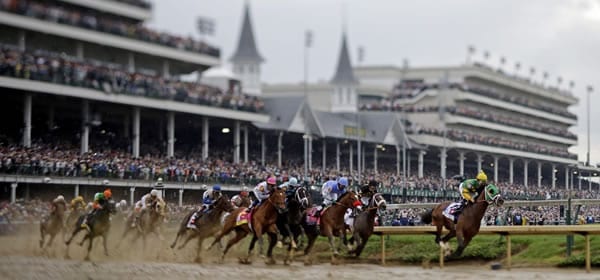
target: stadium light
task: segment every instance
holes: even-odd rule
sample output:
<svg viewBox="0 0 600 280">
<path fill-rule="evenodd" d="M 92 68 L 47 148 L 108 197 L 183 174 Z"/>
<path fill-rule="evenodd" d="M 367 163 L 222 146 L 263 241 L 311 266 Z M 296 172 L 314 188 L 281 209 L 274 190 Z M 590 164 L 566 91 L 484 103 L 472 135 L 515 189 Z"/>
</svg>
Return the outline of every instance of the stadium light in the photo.
<svg viewBox="0 0 600 280">
<path fill-rule="evenodd" d="M 230 129 L 228 128 L 224 128 L 220 131 L 224 134 L 230 133 Z"/>
<path fill-rule="evenodd" d="M 587 87 L 587 149 L 586 166 L 590 166 L 590 96 L 593 91 L 593 87 L 589 84 Z"/>
</svg>

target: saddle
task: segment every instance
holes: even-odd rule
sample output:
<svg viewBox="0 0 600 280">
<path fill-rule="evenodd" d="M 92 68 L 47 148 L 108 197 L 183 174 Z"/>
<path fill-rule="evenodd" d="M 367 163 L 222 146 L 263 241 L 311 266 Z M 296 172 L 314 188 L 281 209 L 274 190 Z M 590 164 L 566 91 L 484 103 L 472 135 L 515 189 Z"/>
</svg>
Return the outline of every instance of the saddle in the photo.
<svg viewBox="0 0 600 280">
<path fill-rule="evenodd" d="M 443 215 L 451 220 L 456 224 L 458 221 L 459 216 L 460 214 L 456 211 L 461 207 L 461 203 L 459 202 L 454 202 L 456 203 L 452 203 L 445 208 L 443 212 Z"/>
<path fill-rule="evenodd" d="M 329 210 L 329 206 L 328 206 L 321 211 L 319 216 L 316 216 L 317 210 L 318 212 L 317 207 L 314 207 L 307 210 L 306 219 L 307 226 L 308 225 L 319 225 L 320 223 L 320 219 L 323 215 L 328 208 Z"/>
</svg>

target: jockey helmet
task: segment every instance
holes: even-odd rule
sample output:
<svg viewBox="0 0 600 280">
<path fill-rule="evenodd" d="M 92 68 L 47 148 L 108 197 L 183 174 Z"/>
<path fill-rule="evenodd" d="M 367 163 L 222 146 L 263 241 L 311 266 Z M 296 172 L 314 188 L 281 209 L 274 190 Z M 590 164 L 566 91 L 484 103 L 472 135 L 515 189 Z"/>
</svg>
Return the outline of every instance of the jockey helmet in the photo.
<svg viewBox="0 0 600 280">
<path fill-rule="evenodd" d="M 121 206 L 125 207 L 127 205 L 127 201 L 125 200 L 121 200 L 120 203 Z"/>
<path fill-rule="evenodd" d="M 291 177 L 289 180 L 288 184 L 291 186 L 295 187 L 298 186 L 298 181 L 295 177 Z"/>
<path fill-rule="evenodd" d="M 106 189 L 103 193 L 105 198 L 108 199 L 110 199 L 112 197 L 112 193 L 110 189 Z"/>
<path fill-rule="evenodd" d="M 100 193 L 96 193 L 94 197 L 94 200 L 97 201 L 103 199 L 104 199 L 104 194 L 99 192 Z"/>
<path fill-rule="evenodd" d="M 248 187 L 244 186 L 243 188 L 242 186 L 242 191 L 247 192 L 248 192 L 249 188 L 248 190 Z"/>
<path fill-rule="evenodd" d="M 66 200 L 65 199 L 64 196 L 60 195 L 58 197 L 57 195 L 57 200 L 62 201 Z"/>
<path fill-rule="evenodd" d="M 479 181 L 483 182 L 487 182 L 487 175 L 483 172 L 485 171 L 481 171 L 477 174 L 476 179 Z"/>
<path fill-rule="evenodd" d="M 84 198 L 82 196 L 78 196 L 74 199 L 77 201 L 84 201 Z"/>
<path fill-rule="evenodd" d="M 272 185 L 276 185 L 276 178 L 272 176 L 267 179 L 267 184 Z"/>
<path fill-rule="evenodd" d="M 159 192 L 157 191 L 159 190 L 152 190 L 150 193 L 151 196 L 153 197 L 157 197 Z"/>
<path fill-rule="evenodd" d="M 338 180 L 338 184 L 342 186 L 347 187 L 348 185 L 348 178 L 344 177 L 342 177 Z"/>
<path fill-rule="evenodd" d="M 212 188 L 213 191 L 219 191 L 220 193 L 221 189 L 221 186 L 219 185 L 214 185 Z"/>
<path fill-rule="evenodd" d="M 244 197 L 248 197 L 249 195 L 250 194 L 246 191 L 242 191 L 241 193 L 240 191 L 240 196 Z"/>
</svg>

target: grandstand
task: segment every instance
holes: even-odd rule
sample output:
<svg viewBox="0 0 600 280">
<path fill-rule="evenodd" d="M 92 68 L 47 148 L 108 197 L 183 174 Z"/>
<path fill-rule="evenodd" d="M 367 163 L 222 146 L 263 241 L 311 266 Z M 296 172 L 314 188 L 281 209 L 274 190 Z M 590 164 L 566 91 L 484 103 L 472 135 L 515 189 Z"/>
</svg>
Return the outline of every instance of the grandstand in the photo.
<svg viewBox="0 0 600 280">
<path fill-rule="evenodd" d="M 152 6 L 141 0 L 85 1 L 81 0 L 21 1 L 0 2 L 0 85 L 4 93 L 0 111 L 5 124 L 0 132 L 0 200 L 47 198 L 59 191 L 69 198 L 79 193 L 87 197 L 107 186 L 113 188 L 116 198 L 132 202 L 151 189 L 159 178 L 163 179 L 164 196 L 170 202 L 197 203 L 205 186 L 219 182 L 227 192 L 236 192 L 273 174 L 281 181 L 297 175 L 318 194 L 318 185 L 331 177 L 349 176 L 356 185 L 364 180 L 375 179 L 382 183 L 380 190 L 393 202 L 430 202 L 457 198 L 455 182 L 445 180 L 453 174 L 473 175 L 484 169 L 510 199 L 533 199 L 598 198 L 598 185 L 588 179 L 599 175 L 598 167 L 581 165 L 567 149 L 577 143 L 577 136 L 568 131 L 578 120 L 567 108 L 579 101 L 568 92 L 541 86 L 476 64 L 451 67 L 405 69 L 396 67 L 366 66 L 352 67 L 347 36 L 342 34 L 337 66 L 329 83 L 261 85 L 260 66 L 264 60 L 255 41 L 249 6 L 245 6 L 237 49 L 231 57 L 232 71 L 215 68 L 222 60 L 219 48 L 197 39 L 152 30 L 143 24 L 151 15 Z M 192 81 L 180 79 L 193 72 L 205 74 Z M 566 191 L 573 181 L 578 185 L 576 193 Z"/>
</svg>

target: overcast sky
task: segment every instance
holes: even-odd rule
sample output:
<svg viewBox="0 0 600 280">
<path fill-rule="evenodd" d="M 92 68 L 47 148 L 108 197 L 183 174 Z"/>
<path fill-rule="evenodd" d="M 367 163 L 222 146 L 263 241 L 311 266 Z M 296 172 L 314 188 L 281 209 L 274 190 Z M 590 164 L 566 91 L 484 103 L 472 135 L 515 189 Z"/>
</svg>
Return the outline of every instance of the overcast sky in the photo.
<svg viewBox="0 0 600 280">
<path fill-rule="evenodd" d="M 550 75 L 549 82 L 555 85 L 558 76 L 563 77 L 563 88 L 572 80 L 576 83 L 574 94 L 580 98 L 580 104 L 569 109 L 579 116 L 579 125 L 571 129 L 579 135 L 579 146 L 572 148 L 572 152 L 578 153 L 580 161 L 585 161 L 587 140 L 586 127 L 586 85 L 592 85 L 597 90 L 591 97 L 592 162 L 600 162 L 600 0 L 514 0 L 492 1 L 468 0 L 439 1 L 421 0 L 407 1 L 387 0 L 345 0 L 346 22 L 352 62 L 357 64 L 357 47 L 362 46 L 365 50 L 363 65 L 400 65 L 405 57 L 411 66 L 457 65 L 465 62 L 467 45 L 474 45 L 477 51 L 476 59 L 481 59 L 484 49 L 490 52 L 489 64 L 499 65 L 501 55 L 507 58 L 506 69 L 514 72 L 515 61 L 521 63 L 521 72 L 526 76 L 531 66 L 537 69 L 537 79 L 541 79 L 541 73 L 546 70 Z M 339 50 L 342 28 L 343 0 L 256 0 L 250 1 L 253 26 L 259 51 L 267 61 L 262 67 L 262 80 L 267 83 L 298 82 L 303 79 L 303 36 L 306 29 L 314 30 L 313 46 L 310 50 L 309 81 L 327 80 L 332 77 Z M 205 39 L 221 48 L 223 62 L 226 63 L 237 45 L 241 24 L 244 0 L 154 0 L 154 15 L 149 24 L 157 29 L 179 34 L 199 37 L 196 27 L 196 18 L 200 16 L 214 19 L 216 23 L 216 34 Z"/>
</svg>

